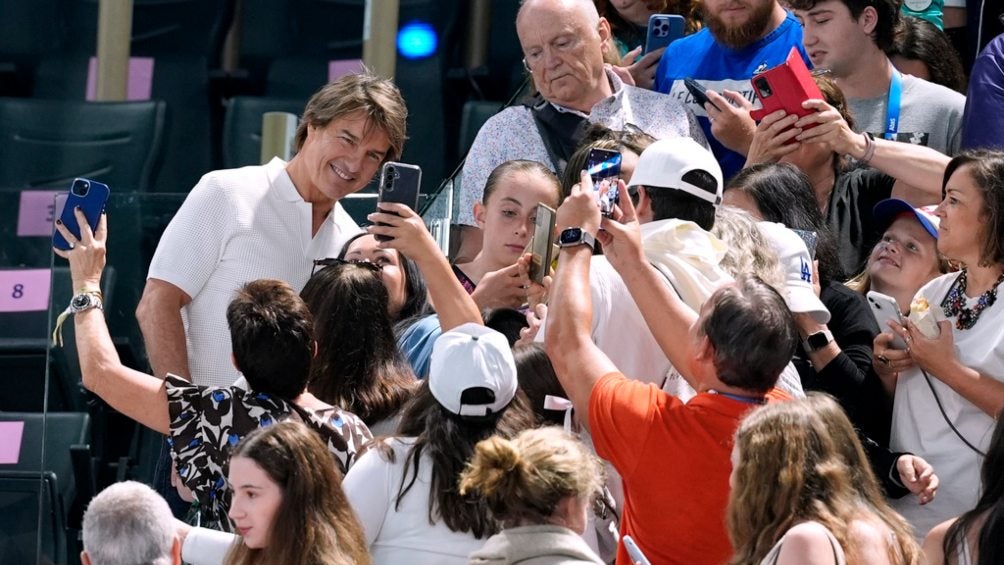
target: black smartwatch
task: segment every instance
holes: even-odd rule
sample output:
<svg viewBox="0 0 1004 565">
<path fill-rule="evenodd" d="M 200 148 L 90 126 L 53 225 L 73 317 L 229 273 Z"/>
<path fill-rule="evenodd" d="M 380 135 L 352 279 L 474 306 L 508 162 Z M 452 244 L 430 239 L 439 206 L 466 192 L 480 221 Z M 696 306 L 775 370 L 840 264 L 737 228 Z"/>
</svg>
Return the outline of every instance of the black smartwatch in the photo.
<svg viewBox="0 0 1004 565">
<path fill-rule="evenodd" d="M 809 335 L 802 343 L 807 352 L 814 352 L 824 348 L 834 340 L 832 334 L 827 328 Z"/>
<path fill-rule="evenodd" d="M 587 245 L 591 250 L 595 250 L 595 238 L 590 234 L 584 230 L 578 227 L 571 227 L 564 230 L 560 233 L 558 243 L 560 248 L 571 247 L 578 245 Z"/>
</svg>

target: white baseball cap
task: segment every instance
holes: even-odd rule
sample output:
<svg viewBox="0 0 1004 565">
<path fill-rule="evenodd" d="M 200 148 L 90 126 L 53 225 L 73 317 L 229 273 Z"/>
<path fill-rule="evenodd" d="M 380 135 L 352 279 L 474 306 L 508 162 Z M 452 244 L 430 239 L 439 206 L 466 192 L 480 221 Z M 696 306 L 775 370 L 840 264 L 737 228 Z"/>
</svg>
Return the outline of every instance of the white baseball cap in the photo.
<svg viewBox="0 0 1004 565">
<path fill-rule="evenodd" d="M 467 323 L 444 333 L 436 339 L 431 356 L 429 375 L 429 384 L 432 394 L 442 406 L 452 413 L 462 417 L 484 417 L 501 412 L 514 398 L 517 388 L 517 374 L 514 360 L 507 337 L 498 332 L 476 323 Z"/>
<path fill-rule="evenodd" d="M 759 222 L 756 224 L 777 254 L 785 274 L 786 302 L 792 313 L 809 313 L 817 323 L 828 324 L 831 314 L 813 290 L 813 262 L 805 243 L 800 236 L 780 223 L 766 222 Z"/>
<path fill-rule="evenodd" d="M 723 188 L 723 176 L 720 166 L 711 152 L 689 137 L 677 138 L 658 140 L 645 149 L 639 158 L 633 174 L 627 186 L 643 186 L 658 189 L 677 189 L 697 197 L 710 203 L 717 207 L 722 202 Z M 714 187 L 709 182 L 705 187 L 693 183 L 699 179 L 689 173 L 702 170 L 714 178 Z"/>
</svg>

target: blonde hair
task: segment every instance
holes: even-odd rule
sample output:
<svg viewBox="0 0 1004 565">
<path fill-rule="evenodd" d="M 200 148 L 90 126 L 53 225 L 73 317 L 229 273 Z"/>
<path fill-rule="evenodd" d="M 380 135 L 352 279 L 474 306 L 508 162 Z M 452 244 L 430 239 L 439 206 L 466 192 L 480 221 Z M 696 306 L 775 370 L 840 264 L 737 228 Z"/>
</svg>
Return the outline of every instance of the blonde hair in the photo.
<svg viewBox="0 0 1004 565">
<path fill-rule="evenodd" d="M 730 493 L 727 515 L 727 524 L 735 552 L 730 564 L 759 563 L 792 526 L 808 520 L 820 522 L 831 531 L 847 555 L 849 563 L 854 561 L 855 548 L 847 542 L 850 523 L 861 514 L 862 504 L 852 482 L 851 473 L 839 453 L 823 421 L 807 401 L 790 401 L 763 406 L 751 411 L 741 423 L 736 433 L 735 442 L 740 454 L 740 462 L 734 471 L 735 483 Z"/>
<path fill-rule="evenodd" d="M 714 225 L 710 232 L 726 245 L 726 252 L 720 264 L 723 269 L 735 278 L 742 273 L 754 273 L 783 296 L 787 293 L 784 283 L 784 274 L 778 257 L 770 243 L 764 236 L 757 226 L 756 220 L 744 210 L 731 206 L 720 206 L 717 211 Z"/>
<path fill-rule="evenodd" d="M 581 498 L 590 497 L 599 492 L 603 483 L 603 473 L 599 460 L 581 443 L 558 427 L 544 427 L 523 431 L 511 440 L 493 436 L 476 444 L 474 454 L 460 478 L 460 491 L 463 496 L 472 491 L 484 499 L 493 516 L 507 528 L 522 524 L 547 524 L 560 501 L 569 496 Z"/>
<path fill-rule="evenodd" d="M 840 405 L 831 395 L 819 392 L 809 392 L 805 400 L 821 419 L 831 434 L 838 452 L 850 471 L 852 482 L 858 491 L 859 495 L 876 517 L 886 525 L 895 536 L 895 543 L 887 545 L 887 550 L 891 563 L 916 563 L 920 561 L 921 549 L 912 536 L 912 529 L 905 519 L 893 510 L 888 504 L 853 425 Z"/>
</svg>

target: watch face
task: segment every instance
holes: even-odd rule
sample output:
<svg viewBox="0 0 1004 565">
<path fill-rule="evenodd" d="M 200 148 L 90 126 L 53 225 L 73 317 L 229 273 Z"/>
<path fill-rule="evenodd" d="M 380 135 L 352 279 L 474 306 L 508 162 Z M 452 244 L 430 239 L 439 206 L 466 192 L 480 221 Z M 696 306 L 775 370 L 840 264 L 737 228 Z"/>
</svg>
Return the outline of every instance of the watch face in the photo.
<svg viewBox="0 0 1004 565">
<path fill-rule="evenodd" d="M 578 243 L 582 240 L 582 230 L 579 228 L 569 228 L 562 231 L 559 238 L 559 243 L 562 245 L 566 245 Z"/>
<path fill-rule="evenodd" d="M 83 308 L 90 303 L 89 296 L 81 294 L 74 297 L 72 301 L 72 306 L 75 308 Z"/>
<path fill-rule="evenodd" d="M 809 336 L 806 341 L 813 350 L 821 349 L 830 343 L 830 339 L 825 333 L 821 332 L 817 332 Z"/>
</svg>

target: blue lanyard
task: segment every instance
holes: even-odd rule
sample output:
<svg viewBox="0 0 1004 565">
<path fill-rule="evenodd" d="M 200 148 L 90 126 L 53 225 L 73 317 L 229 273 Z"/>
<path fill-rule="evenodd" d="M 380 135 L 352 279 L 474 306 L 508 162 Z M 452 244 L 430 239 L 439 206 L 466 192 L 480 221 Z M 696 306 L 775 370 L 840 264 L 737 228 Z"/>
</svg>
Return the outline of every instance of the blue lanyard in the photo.
<svg viewBox="0 0 1004 565">
<path fill-rule="evenodd" d="M 765 397 L 759 396 L 748 396 L 722 392 L 709 388 L 708 393 L 719 395 L 737 401 L 749 404 L 766 404 L 767 400 Z"/>
<path fill-rule="evenodd" d="M 895 140 L 898 130 L 901 104 L 902 86 L 902 77 L 899 71 L 893 69 L 892 77 L 888 96 L 886 120 L 884 138 L 888 140 Z"/>
</svg>

